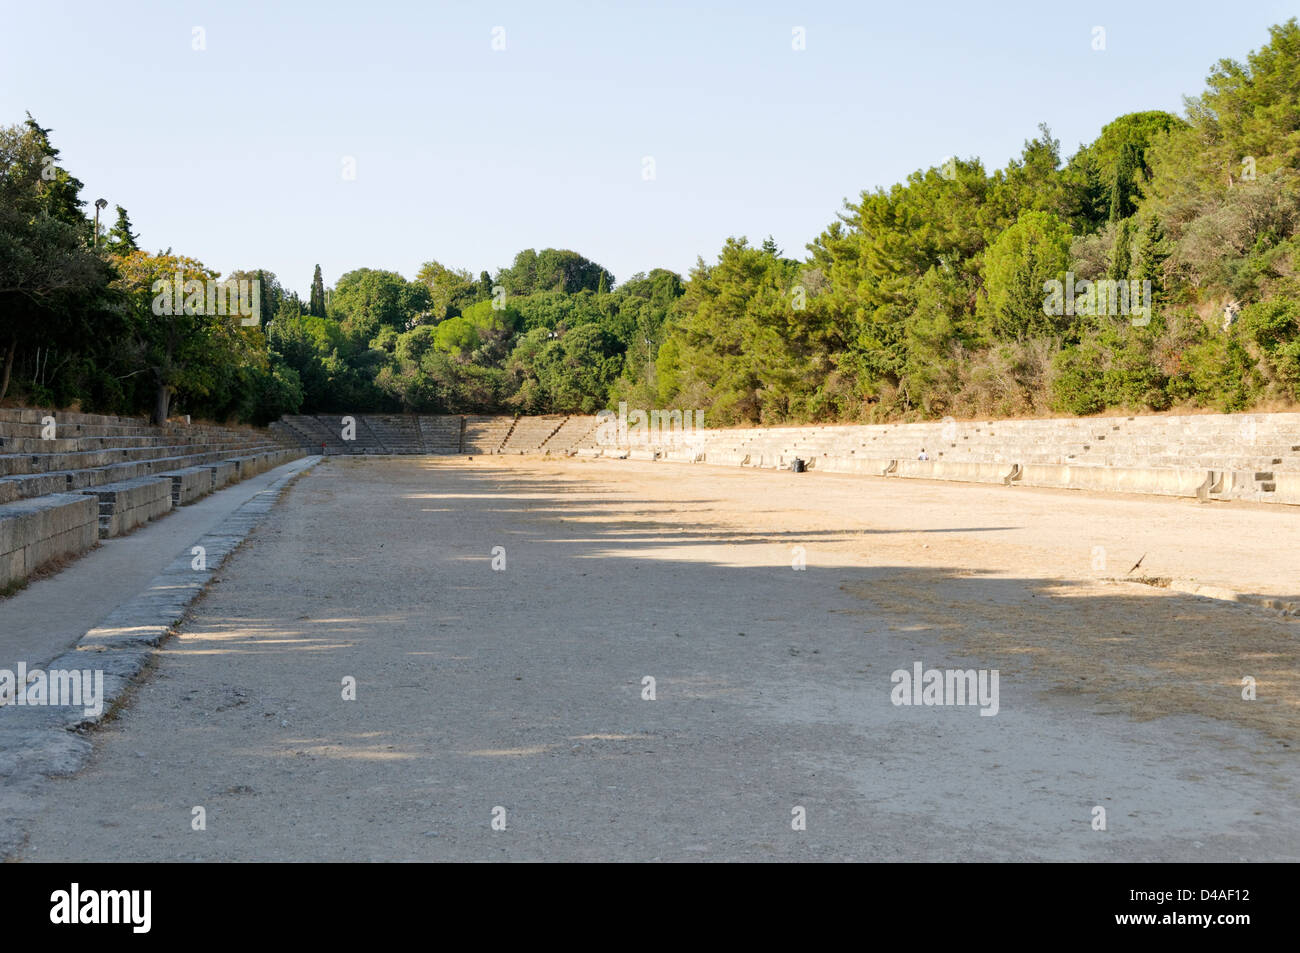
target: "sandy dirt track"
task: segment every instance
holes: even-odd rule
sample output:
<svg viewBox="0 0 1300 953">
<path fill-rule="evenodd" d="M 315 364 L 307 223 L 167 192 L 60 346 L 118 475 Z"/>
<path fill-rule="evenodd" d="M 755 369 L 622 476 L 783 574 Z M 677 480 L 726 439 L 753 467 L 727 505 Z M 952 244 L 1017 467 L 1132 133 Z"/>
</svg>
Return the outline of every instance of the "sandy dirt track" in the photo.
<svg viewBox="0 0 1300 953">
<path fill-rule="evenodd" d="M 116 719 L 98 731 L 95 761 L 77 777 L 51 783 L 20 860 L 765 860 L 1300 860 L 1300 620 L 1138 585 L 1106 583 L 1144 556 L 1139 574 L 1176 576 L 1283 598 L 1300 599 L 1300 508 L 1198 504 L 1188 501 L 617 461 L 334 457 L 301 478 L 223 571 Z M 928 666 L 1000 670 L 1000 709 L 893 706 L 890 673 L 919 661 Z M 1245 675 L 1257 679 L 1257 700 L 1241 699 Z M 193 807 L 206 809 L 207 830 L 191 830 Z M 357 700 L 342 700 L 341 680 L 356 678 Z M 1106 808 L 1107 830 L 1092 830 L 1094 807 Z M 492 570 L 494 546 L 505 547 L 506 570 Z M 644 676 L 655 678 L 656 700 L 642 700 Z M 796 807 L 806 810 L 807 830 L 791 829 Z M 505 808 L 505 830 L 492 829 L 493 808 Z"/>
</svg>

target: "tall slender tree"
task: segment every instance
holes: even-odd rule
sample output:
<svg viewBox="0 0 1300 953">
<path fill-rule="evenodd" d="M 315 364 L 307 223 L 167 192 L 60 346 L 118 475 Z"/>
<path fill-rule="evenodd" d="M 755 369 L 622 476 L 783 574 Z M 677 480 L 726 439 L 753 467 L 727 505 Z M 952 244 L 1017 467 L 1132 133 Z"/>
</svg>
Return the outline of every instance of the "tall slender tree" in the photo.
<svg viewBox="0 0 1300 953">
<path fill-rule="evenodd" d="M 1111 260 L 1108 278 L 1118 280 L 1127 280 L 1132 266 L 1132 247 L 1135 229 L 1133 219 L 1129 218 L 1121 222 Z"/>
<path fill-rule="evenodd" d="M 1136 198 L 1138 194 L 1138 181 L 1143 171 L 1143 161 L 1141 148 L 1133 142 L 1126 142 L 1123 147 L 1116 168 L 1111 194 L 1111 202 L 1109 212 L 1109 222 L 1116 223 L 1128 217 L 1136 210 Z"/>
<path fill-rule="evenodd" d="M 317 263 L 312 281 L 309 304 L 309 313 L 314 316 L 324 317 L 326 313 L 324 284 L 320 267 Z"/>
</svg>

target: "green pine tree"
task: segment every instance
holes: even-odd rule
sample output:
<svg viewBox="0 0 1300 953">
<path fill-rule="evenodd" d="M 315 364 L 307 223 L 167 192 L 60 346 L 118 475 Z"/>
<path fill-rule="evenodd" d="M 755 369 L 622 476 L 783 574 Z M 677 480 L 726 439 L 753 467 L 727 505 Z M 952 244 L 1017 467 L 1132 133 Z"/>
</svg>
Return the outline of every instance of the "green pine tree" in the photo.
<svg viewBox="0 0 1300 953">
<path fill-rule="evenodd" d="M 127 211 L 121 205 L 116 206 L 117 218 L 115 223 L 109 231 L 106 244 L 109 251 L 114 254 L 122 255 L 139 250 L 138 241 L 138 235 L 133 230 Z"/>
</svg>

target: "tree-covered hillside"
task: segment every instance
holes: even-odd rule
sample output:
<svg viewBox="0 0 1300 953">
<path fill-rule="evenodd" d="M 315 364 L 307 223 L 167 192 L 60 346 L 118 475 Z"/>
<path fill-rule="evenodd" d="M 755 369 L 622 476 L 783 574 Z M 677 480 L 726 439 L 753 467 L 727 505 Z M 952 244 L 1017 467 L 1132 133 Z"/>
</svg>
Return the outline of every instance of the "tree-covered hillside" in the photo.
<svg viewBox="0 0 1300 953">
<path fill-rule="evenodd" d="M 318 267 L 304 299 L 263 268 L 226 271 L 223 281 L 260 280 L 259 321 L 244 327 L 236 315 L 157 314 L 155 283 L 177 274 L 203 282 L 220 273 L 177 252 L 145 252 L 124 208 L 95 235 L 78 180 L 60 165 L 48 131 L 31 118 L 0 132 L 0 399 L 113 412 L 179 413 L 263 422 L 293 411 L 591 412 L 624 400 L 636 406 L 703 408 L 710 424 L 1064 413 L 1204 407 L 1234 410 L 1300 401 L 1300 26 L 1291 19 L 1243 63 L 1221 60 L 1180 117 L 1151 110 L 1118 117 L 1068 157 L 1044 124 L 1006 168 L 990 171 L 975 157 L 951 159 L 850 201 L 799 259 L 766 242 L 729 238 L 713 262 L 700 261 L 687 278 L 659 268 L 617 282 L 603 266 L 569 249 L 527 249 L 492 274 L 428 261 L 411 280 L 387 269 L 357 268 L 327 285 Z M 1053 306 L 1051 288 L 1069 289 Z"/>
</svg>

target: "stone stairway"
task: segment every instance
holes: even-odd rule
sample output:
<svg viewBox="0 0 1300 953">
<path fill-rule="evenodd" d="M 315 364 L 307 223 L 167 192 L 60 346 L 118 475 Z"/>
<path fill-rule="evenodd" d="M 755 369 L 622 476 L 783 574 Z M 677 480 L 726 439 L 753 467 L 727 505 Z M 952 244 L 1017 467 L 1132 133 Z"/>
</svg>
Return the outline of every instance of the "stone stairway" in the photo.
<svg viewBox="0 0 1300 953">
<path fill-rule="evenodd" d="M 537 453 L 556 433 L 567 418 L 563 415 L 548 415 L 542 416 L 519 417 L 499 452 L 521 454 Z"/>
<path fill-rule="evenodd" d="M 423 416 L 416 417 L 422 440 L 422 452 L 429 454 L 457 454 L 461 452 L 463 418 L 458 415 Z"/>
<path fill-rule="evenodd" d="M 464 429 L 462 439 L 462 453 L 490 454 L 499 453 L 514 427 L 514 418 L 502 416 L 467 415 L 464 419 Z"/>
</svg>

